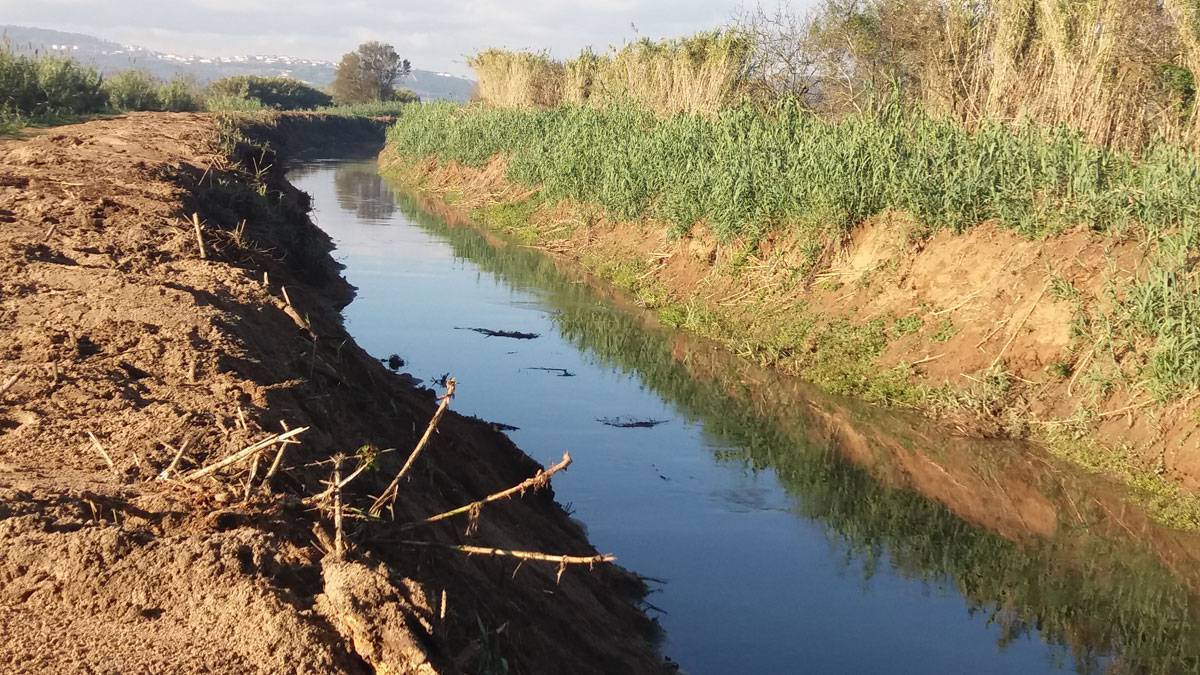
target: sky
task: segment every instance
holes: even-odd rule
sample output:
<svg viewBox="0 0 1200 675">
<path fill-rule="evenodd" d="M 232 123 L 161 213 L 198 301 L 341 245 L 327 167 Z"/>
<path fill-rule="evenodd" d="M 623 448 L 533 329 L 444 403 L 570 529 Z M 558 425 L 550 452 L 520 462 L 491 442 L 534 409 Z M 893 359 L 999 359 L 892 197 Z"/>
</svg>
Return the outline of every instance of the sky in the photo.
<svg viewBox="0 0 1200 675">
<path fill-rule="evenodd" d="M 738 8 L 756 0 L 508 0 L 468 0 L 455 3 L 402 0 L 160 0 L 153 2 L 130 0 L 0 0 L 0 25 L 4 23 L 82 33 L 178 55 L 229 56 L 248 54 L 275 54 L 334 61 L 361 42 L 374 39 L 390 43 L 417 68 L 468 76 L 466 57 L 488 47 L 548 50 L 557 57 L 571 56 L 588 44 L 599 50 L 641 37 L 674 37 L 724 25 Z"/>
</svg>

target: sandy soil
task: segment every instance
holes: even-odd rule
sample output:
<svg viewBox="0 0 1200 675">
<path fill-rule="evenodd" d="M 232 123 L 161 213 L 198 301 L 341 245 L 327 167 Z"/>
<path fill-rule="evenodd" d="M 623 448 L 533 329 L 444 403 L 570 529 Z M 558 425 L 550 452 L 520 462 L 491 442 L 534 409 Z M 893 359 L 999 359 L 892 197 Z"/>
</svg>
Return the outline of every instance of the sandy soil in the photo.
<svg viewBox="0 0 1200 675">
<path fill-rule="evenodd" d="M 282 181 L 278 156 L 245 142 L 223 144 L 218 122 L 205 115 L 138 114 L 47 131 L 32 138 L 0 142 L 0 389 L 0 672 L 446 672 L 486 670 L 504 661 L 511 672 L 645 672 L 661 668 L 649 639 L 653 626 L 636 607 L 643 587 L 636 577 L 612 565 L 568 568 L 558 581 L 558 566 L 401 545 L 402 539 L 584 555 L 596 552 L 545 489 L 486 508 L 473 529 L 464 520 L 402 533 L 396 524 L 435 514 L 516 484 L 540 468 L 487 424 L 450 413 L 401 489 L 393 521 L 346 520 L 347 556 L 332 554 L 331 511 L 301 501 L 323 491 L 336 453 L 347 453 L 343 474 L 357 466 L 360 447 L 378 451 L 376 464 L 344 489 L 348 511 L 365 508 L 393 476 L 432 415 L 437 400 L 361 351 L 343 330 L 338 311 L 353 295 L 329 256 L 330 241 L 306 219 L 307 199 Z M 378 132 L 367 123 L 292 118 L 243 127 L 248 138 L 271 138 L 286 151 L 342 134 L 361 142 Z M 264 481 L 271 452 L 203 479 L 183 481 L 189 473 L 283 430 L 308 427 L 286 451 L 280 472 Z M 199 213 L 207 259 L 202 257 L 190 216 Z M 178 452 L 182 458 L 169 480 L 157 479 Z"/>
</svg>

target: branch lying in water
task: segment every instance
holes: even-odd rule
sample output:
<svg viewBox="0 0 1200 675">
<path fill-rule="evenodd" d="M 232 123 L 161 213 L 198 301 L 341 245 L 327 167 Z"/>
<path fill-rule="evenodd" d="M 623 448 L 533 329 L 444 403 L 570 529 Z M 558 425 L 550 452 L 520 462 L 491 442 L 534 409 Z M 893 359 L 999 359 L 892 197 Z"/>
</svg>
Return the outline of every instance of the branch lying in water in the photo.
<svg viewBox="0 0 1200 675">
<path fill-rule="evenodd" d="M 537 333 L 528 333 L 516 331 L 495 330 L 483 328 L 465 327 L 455 327 L 455 330 L 467 330 L 479 333 L 489 337 L 500 337 L 524 340 L 537 339 L 541 335 Z"/>
</svg>

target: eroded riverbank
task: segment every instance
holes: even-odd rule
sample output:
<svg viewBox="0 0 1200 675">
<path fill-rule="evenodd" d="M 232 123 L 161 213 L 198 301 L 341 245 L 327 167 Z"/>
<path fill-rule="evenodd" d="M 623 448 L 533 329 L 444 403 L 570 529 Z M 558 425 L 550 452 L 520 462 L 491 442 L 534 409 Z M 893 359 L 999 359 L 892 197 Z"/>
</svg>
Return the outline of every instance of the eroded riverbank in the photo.
<svg viewBox="0 0 1200 675">
<path fill-rule="evenodd" d="M 401 355 L 413 376 L 432 379 L 449 370 L 465 382 L 460 409 L 514 427 L 512 438 L 543 462 L 570 448 L 577 466 L 557 484 L 559 496 L 587 526 L 592 539 L 642 574 L 666 579 L 649 598 L 666 630 L 666 653 L 694 672 L 785 671 L 801 663 L 830 673 L 869 670 L 1006 672 L 1077 671 L 1184 672 L 1195 670 L 1200 647 L 1197 620 L 1196 536 L 1160 527 L 1124 498 L 1123 489 L 1018 443 L 972 440 L 950 435 L 921 419 L 826 395 L 785 376 L 732 357 L 722 346 L 662 328 L 655 316 L 568 262 L 476 229 L 453 210 L 400 195 L 397 203 L 370 162 L 302 167 L 296 181 L 316 197 L 318 221 L 335 239 L 359 296 L 347 309 L 349 330 L 375 356 Z M 536 340 L 518 341 L 454 330 L 465 325 L 540 335 Z M 652 429 L 612 429 L 599 418 L 666 420 Z"/>
</svg>

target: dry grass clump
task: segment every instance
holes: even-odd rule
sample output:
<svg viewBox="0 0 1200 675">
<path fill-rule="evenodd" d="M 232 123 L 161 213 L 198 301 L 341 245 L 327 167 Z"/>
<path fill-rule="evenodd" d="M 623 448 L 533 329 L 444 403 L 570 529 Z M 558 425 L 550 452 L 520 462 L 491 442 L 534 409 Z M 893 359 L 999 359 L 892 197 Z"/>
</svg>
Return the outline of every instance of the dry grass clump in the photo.
<svg viewBox="0 0 1200 675">
<path fill-rule="evenodd" d="M 1031 121 L 1042 126 L 1066 125 L 1081 132 L 1088 142 L 1136 151 L 1159 139 L 1196 145 L 1200 138 L 1195 98 L 1195 72 L 1200 63 L 1200 8 L 1191 0 L 950 0 L 939 3 L 932 0 L 825 0 L 814 13 L 753 11 L 739 18 L 739 28 L 755 40 L 751 79 L 778 93 L 800 94 L 817 110 L 838 116 L 860 110 L 864 101 L 892 89 L 935 114 L 948 115 L 973 129 L 985 123 Z"/>
<path fill-rule="evenodd" d="M 479 98 L 490 105 L 525 109 L 570 104 L 601 105 L 617 101 L 629 101 L 663 116 L 684 112 L 712 114 L 736 101 L 742 92 L 747 59 L 751 51 L 751 42 L 739 33 L 710 32 L 676 40 L 654 41 L 643 39 L 602 56 L 587 48 L 576 58 L 560 63 L 543 54 L 487 50 L 471 60 L 479 82 Z"/>
<path fill-rule="evenodd" d="M 477 94 L 480 99 L 493 105 L 522 109 L 555 106 L 562 102 L 562 81 L 563 65 L 543 53 L 515 52 L 497 49 L 490 49 L 479 54 L 468 61 L 477 76 Z"/>
</svg>

